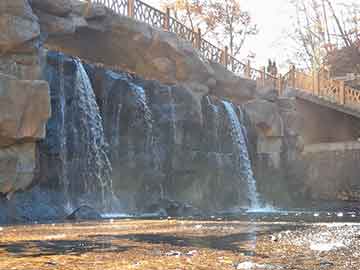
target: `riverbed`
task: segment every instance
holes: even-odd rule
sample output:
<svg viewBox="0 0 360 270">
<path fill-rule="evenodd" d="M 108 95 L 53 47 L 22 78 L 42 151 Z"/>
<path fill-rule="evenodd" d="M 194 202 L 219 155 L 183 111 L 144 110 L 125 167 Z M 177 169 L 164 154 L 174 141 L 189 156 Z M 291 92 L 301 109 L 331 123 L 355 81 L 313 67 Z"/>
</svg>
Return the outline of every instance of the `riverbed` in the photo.
<svg viewBox="0 0 360 270">
<path fill-rule="evenodd" d="M 276 215 L 246 214 L 236 217 L 211 216 L 205 219 L 180 219 L 166 218 L 138 219 L 134 218 L 108 219 L 92 222 L 33 224 L 0 227 L 0 270 L 19 269 L 28 270 L 51 269 L 121 269 L 170 269 L 177 270 L 202 269 L 301 269 L 305 270 L 316 269 L 360 269 L 360 219 L 356 213 L 277 213 Z"/>
</svg>

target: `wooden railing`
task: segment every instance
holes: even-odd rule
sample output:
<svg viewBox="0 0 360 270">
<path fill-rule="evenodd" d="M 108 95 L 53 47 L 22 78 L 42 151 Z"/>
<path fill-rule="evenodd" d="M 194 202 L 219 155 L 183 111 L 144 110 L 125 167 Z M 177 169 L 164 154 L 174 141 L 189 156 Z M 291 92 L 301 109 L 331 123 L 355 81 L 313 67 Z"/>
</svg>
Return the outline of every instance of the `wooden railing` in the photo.
<svg viewBox="0 0 360 270">
<path fill-rule="evenodd" d="M 166 12 L 161 11 L 147 4 L 140 0 L 89 0 L 95 4 L 101 4 L 112 10 L 117 14 L 131 17 L 138 20 L 146 23 L 154 27 L 163 29 L 176 34 L 183 39 L 188 41 L 199 51 L 202 58 L 212 62 L 221 64 L 236 74 L 252 79 L 260 79 L 262 78 L 271 77 L 271 75 L 266 73 L 265 70 L 259 70 L 251 67 L 250 62 L 244 63 L 232 56 L 228 54 L 228 50 L 226 46 L 223 49 L 219 48 L 203 38 L 201 34 L 201 30 L 194 31 L 174 18 L 170 16 L 170 9 L 167 9 Z"/>
<path fill-rule="evenodd" d="M 300 91 L 309 93 L 320 98 L 342 106 L 348 107 L 353 109 L 360 110 L 360 91 L 351 87 L 345 85 L 345 82 L 342 80 L 336 80 L 331 78 L 329 72 L 323 69 L 320 70 L 311 74 L 307 74 L 303 72 L 297 71 L 294 66 L 291 67 L 289 72 L 284 75 L 282 79 L 282 85 L 281 89 L 290 88 Z"/>
</svg>

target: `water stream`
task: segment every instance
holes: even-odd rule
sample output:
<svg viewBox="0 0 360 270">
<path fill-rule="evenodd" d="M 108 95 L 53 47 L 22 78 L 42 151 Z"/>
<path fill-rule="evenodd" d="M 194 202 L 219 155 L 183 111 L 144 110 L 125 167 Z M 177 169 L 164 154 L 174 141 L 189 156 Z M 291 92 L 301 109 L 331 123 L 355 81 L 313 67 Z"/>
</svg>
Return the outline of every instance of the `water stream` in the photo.
<svg viewBox="0 0 360 270">
<path fill-rule="evenodd" d="M 250 203 L 250 208 L 255 209 L 260 208 L 259 196 L 257 192 L 256 183 L 253 173 L 250 159 L 247 147 L 246 138 L 244 133 L 244 129 L 241 124 L 232 104 L 226 101 L 222 101 L 228 116 L 230 122 L 231 134 L 233 146 L 233 152 L 235 157 L 238 164 L 237 169 L 239 175 L 240 183 L 238 184 L 246 183 L 248 191 L 248 199 Z"/>
</svg>

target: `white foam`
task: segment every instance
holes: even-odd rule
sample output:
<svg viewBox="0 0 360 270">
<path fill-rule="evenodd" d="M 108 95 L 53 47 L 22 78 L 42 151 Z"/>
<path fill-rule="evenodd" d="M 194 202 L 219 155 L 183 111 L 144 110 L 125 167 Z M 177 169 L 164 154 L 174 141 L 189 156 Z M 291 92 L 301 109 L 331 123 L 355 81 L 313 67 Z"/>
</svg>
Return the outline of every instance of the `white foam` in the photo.
<svg viewBox="0 0 360 270">
<path fill-rule="evenodd" d="M 126 218 L 131 218 L 135 216 L 125 213 L 104 213 L 106 214 L 101 214 L 101 217 L 107 219 Z"/>
<path fill-rule="evenodd" d="M 333 250 L 338 248 L 342 248 L 346 246 L 341 242 L 330 242 L 328 243 L 311 243 L 310 245 L 310 249 L 316 251 L 328 251 Z"/>
</svg>

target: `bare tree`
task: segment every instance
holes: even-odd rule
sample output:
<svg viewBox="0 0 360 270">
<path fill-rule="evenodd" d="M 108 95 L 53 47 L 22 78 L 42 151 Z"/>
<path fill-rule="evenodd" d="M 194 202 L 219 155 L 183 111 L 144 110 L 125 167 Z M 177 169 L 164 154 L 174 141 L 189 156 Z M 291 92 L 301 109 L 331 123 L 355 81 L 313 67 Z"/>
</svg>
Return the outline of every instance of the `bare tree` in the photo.
<svg viewBox="0 0 360 270">
<path fill-rule="evenodd" d="M 238 55 L 246 40 L 249 36 L 257 34 L 258 32 L 257 26 L 252 22 L 252 18 L 248 12 L 242 10 L 239 0 L 174 0 L 170 2 L 164 2 L 163 6 L 168 7 L 172 10 L 178 20 L 187 25 L 195 32 L 197 27 L 201 27 L 203 36 L 215 41 L 221 46 L 228 46 L 230 54 L 234 56 Z"/>
<path fill-rule="evenodd" d="M 296 12 L 296 20 L 294 33 L 292 35 L 293 40 L 301 45 L 297 48 L 301 53 L 297 52 L 296 56 L 303 56 L 298 60 L 309 69 L 317 69 L 332 57 L 340 50 L 348 50 L 352 55 L 358 53 L 360 58 L 359 41 L 359 4 L 351 0 L 347 0 L 346 4 L 331 0 L 291 0 Z"/>
</svg>

